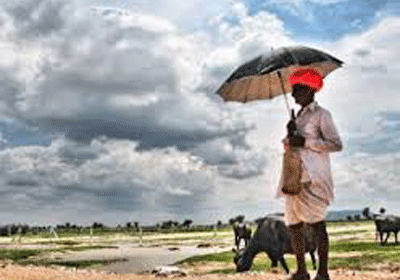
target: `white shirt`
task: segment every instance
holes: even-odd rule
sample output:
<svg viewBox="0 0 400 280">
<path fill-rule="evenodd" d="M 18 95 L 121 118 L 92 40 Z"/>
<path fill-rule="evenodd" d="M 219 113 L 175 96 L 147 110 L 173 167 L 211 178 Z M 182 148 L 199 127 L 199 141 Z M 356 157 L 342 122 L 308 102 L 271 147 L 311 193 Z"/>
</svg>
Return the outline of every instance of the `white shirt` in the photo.
<svg viewBox="0 0 400 280">
<path fill-rule="evenodd" d="M 332 119 L 331 114 L 325 109 L 319 106 L 316 102 L 312 102 L 302 110 L 300 114 L 296 119 L 296 123 L 298 131 L 305 139 L 305 144 L 303 148 L 298 148 L 302 162 L 302 182 L 311 181 L 311 183 L 316 183 L 321 186 L 318 190 L 318 195 L 324 198 L 329 204 L 334 198 L 334 188 L 331 171 L 329 153 L 342 150 L 342 143 Z M 277 197 L 280 197 L 284 195 L 281 190 L 283 186 L 282 177 L 278 189 Z M 287 137 L 283 141 L 286 145 L 288 142 Z"/>
</svg>

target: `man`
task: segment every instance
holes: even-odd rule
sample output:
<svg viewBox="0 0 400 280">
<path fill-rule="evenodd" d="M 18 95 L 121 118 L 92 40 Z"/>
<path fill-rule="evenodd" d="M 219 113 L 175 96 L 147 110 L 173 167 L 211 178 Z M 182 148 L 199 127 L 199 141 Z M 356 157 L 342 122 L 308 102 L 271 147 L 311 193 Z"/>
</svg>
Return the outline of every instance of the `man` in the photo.
<svg viewBox="0 0 400 280">
<path fill-rule="evenodd" d="M 329 153 L 342 150 L 342 144 L 330 114 L 327 110 L 319 106 L 314 100 L 314 95 L 323 85 L 322 77 L 314 69 L 305 69 L 295 72 L 289 79 L 293 89 L 292 95 L 296 103 L 300 105 L 301 109 L 298 113 L 296 119 L 289 122 L 287 126 L 288 134 L 284 140 L 285 148 L 292 147 L 296 148 L 300 154 L 301 162 L 301 176 L 302 190 L 296 195 L 284 195 L 281 190 L 283 184 L 282 179 L 278 191 L 278 196 L 285 196 L 285 221 L 290 230 L 293 248 L 296 256 L 297 266 L 297 271 L 288 278 L 288 280 L 309 280 L 310 276 L 307 270 L 305 262 L 305 243 L 304 224 L 309 224 L 317 240 L 317 247 L 319 259 L 319 264 L 315 280 L 329 280 L 328 267 L 328 257 L 329 241 L 325 221 L 326 211 L 334 197 L 334 189 L 330 167 Z"/>
</svg>

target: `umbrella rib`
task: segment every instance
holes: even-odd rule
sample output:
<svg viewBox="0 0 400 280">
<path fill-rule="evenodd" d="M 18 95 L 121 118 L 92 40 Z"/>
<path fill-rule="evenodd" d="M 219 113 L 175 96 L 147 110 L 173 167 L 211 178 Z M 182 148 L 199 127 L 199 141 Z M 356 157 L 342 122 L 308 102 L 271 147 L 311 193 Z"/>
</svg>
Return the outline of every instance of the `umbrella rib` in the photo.
<svg viewBox="0 0 400 280">
<path fill-rule="evenodd" d="M 245 84 L 246 89 L 244 91 L 244 101 L 242 102 L 246 103 L 248 101 L 248 97 L 249 91 L 252 81 L 251 79 L 247 81 L 247 84 Z"/>
<path fill-rule="evenodd" d="M 289 49 L 285 48 L 286 51 L 290 54 L 293 59 L 295 63 L 293 64 L 297 64 L 300 62 L 298 60 L 294 55 Z"/>
<path fill-rule="evenodd" d="M 278 76 L 280 81 L 280 83 L 282 87 L 283 94 L 285 99 L 286 106 L 288 110 L 288 111 L 290 115 L 290 108 L 287 98 L 285 89 L 284 84 L 281 73 L 280 71 L 277 71 Z"/>
<path fill-rule="evenodd" d="M 272 80 L 271 82 L 272 77 L 268 74 L 267 73 L 268 81 L 268 87 L 269 99 L 272 99 L 272 86 L 271 84 Z"/>
</svg>

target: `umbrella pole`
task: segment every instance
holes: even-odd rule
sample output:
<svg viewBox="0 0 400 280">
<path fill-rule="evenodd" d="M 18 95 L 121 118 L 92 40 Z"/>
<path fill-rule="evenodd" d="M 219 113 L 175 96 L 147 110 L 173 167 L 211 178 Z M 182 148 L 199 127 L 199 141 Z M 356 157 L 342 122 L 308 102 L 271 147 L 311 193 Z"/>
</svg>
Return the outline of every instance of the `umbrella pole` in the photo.
<svg viewBox="0 0 400 280">
<path fill-rule="evenodd" d="M 291 109 L 290 108 L 286 94 L 281 72 L 278 69 L 277 73 L 281 84 L 282 90 L 284 97 L 286 105 L 290 118 L 294 120 L 293 115 L 293 113 Z"/>
<path fill-rule="evenodd" d="M 287 93 L 282 94 L 284 95 L 285 103 L 289 114 L 292 119 L 293 115 L 293 114 L 290 113 L 294 110 L 291 110 L 290 108 L 286 94 Z"/>
</svg>

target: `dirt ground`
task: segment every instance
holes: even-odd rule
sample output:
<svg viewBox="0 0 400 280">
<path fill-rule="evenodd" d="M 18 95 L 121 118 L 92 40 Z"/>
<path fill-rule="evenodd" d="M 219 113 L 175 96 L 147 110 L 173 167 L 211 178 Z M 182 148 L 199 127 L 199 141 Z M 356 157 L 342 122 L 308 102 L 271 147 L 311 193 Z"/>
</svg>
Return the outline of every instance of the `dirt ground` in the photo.
<svg viewBox="0 0 400 280">
<path fill-rule="evenodd" d="M 31 266 L 25 267 L 12 264 L 0 264 L 0 279 L 3 280 L 85 280 L 147 280 L 165 278 L 150 274 L 113 274 L 90 270 L 74 270 L 62 268 L 39 267 Z M 242 273 L 226 275 L 218 274 L 197 274 L 198 272 L 193 274 L 189 273 L 185 276 L 170 276 L 167 278 L 173 278 L 197 280 L 243 279 L 254 280 L 262 279 L 275 280 L 284 280 L 286 276 L 281 273 L 259 273 L 255 274 L 249 273 Z M 331 280 L 400 280 L 400 273 L 392 273 L 388 271 L 374 272 L 364 272 L 340 270 L 331 271 Z"/>
</svg>

